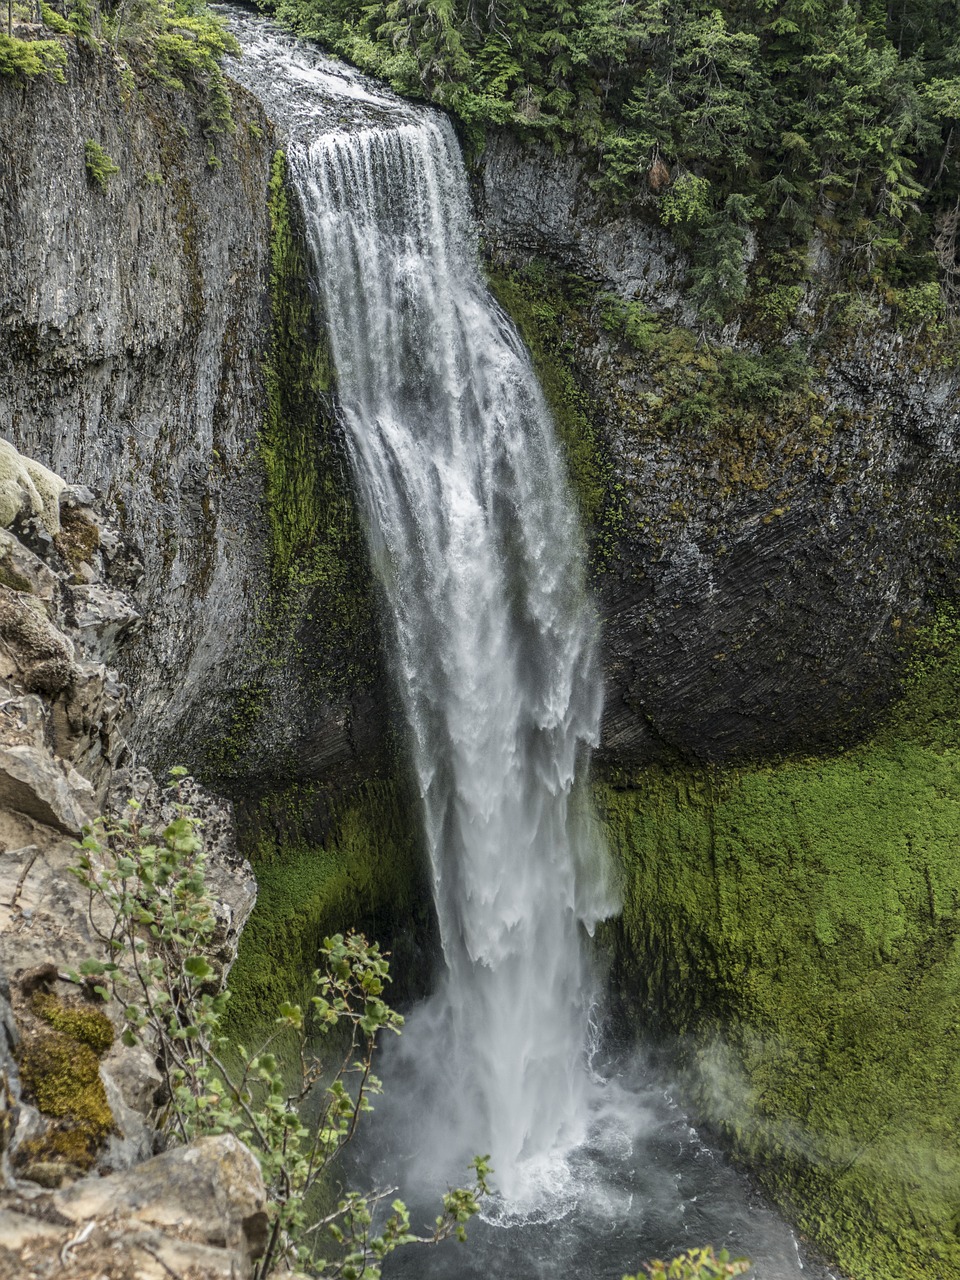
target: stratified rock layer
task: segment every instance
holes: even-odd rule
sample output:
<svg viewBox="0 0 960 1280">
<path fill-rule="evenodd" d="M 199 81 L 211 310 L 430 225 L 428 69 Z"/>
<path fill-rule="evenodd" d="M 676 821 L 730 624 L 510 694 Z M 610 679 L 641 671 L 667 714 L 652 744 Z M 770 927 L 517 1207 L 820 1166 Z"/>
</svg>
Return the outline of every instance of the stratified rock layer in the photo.
<svg viewBox="0 0 960 1280">
<path fill-rule="evenodd" d="M 4 1280 L 60 1280 L 169 1280 L 170 1276 L 189 1276 L 191 1280 L 239 1280 L 250 1275 L 267 1242 L 266 1196 L 261 1172 L 252 1154 L 232 1135 L 203 1138 L 150 1159 L 133 1170 L 103 1178 L 87 1179 L 52 1194 L 23 1194 L 0 1205 L 0 1277 Z"/>
<path fill-rule="evenodd" d="M 956 513 L 960 494 L 960 381 L 955 360 L 940 360 L 927 335 L 902 336 L 876 318 L 858 327 L 829 322 L 830 260 L 815 262 L 807 293 L 779 323 L 784 345 L 763 365 L 745 366 L 697 345 L 689 314 L 677 305 L 684 267 L 663 230 L 641 216 L 609 218 L 590 188 L 590 176 L 575 155 L 557 156 L 498 134 L 481 157 L 479 180 L 489 250 L 500 267 L 548 266 L 516 301 L 518 319 L 533 346 L 540 334 L 544 380 L 560 387 L 559 417 L 574 399 L 595 430 L 596 463 L 615 498 L 600 535 L 606 549 L 598 575 L 609 681 L 602 751 L 612 764 L 674 757 L 720 761 L 830 745 L 865 731 L 900 688 L 905 639 L 957 579 Z M 723 337 L 751 357 L 778 327 L 758 305 Z M 774 388 L 777 366 L 802 350 L 811 374 L 794 393 Z M 638 331 L 630 342 L 617 323 L 618 307 L 640 303 Z M 749 385 L 761 373 L 768 385 Z"/>
</svg>

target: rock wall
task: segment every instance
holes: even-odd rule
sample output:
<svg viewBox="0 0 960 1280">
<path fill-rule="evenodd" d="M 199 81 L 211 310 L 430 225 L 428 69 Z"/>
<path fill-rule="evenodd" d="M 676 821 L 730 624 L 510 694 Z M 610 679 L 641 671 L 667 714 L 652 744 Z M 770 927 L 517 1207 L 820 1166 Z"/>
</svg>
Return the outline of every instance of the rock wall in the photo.
<svg viewBox="0 0 960 1280">
<path fill-rule="evenodd" d="M 695 1109 L 795 1220 L 854 1280 L 954 1280 L 960 1273 L 956 1215 L 960 1168 L 954 1136 L 960 1123 L 960 1061 L 955 993 L 960 983 L 960 751 L 956 710 L 960 697 L 960 632 L 955 619 L 925 635 L 924 661 L 913 672 L 906 697 L 869 739 L 842 752 L 736 767 L 655 766 L 606 778 L 598 788 L 598 813 L 623 873 L 624 913 L 613 929 L 618 957 L 614 982 L 626 1023 L 674 1043 Z"/>
<path fill-rule="evenodd" d="M 661 228 L 642 212 L 610 220 L 590 189 L 589 176 L 575 156 L 526 149 L 505 135 L 494 135 L 479 161 L 477 180 L 487 245 L 496 271 L 540 271 L 504 299 L 519 319 L 561 421 L 576 400 L 582 426 L 594 432 L 595 467 L 607 492 L 598 510 L 586 512 L 606 549 L 596 566 L 609 674 L 603 754 L 617 764 L 682 756 L 719 761 L 829 745 L 864 732 L 899 689 L 912 626 L 957 582 L 956 514 L 960 487 L 960 379 L 955 358 L 927 333 L 902 335 L 879 313 L 855 321 L 840 315 L 828 255 L 814 261 L 811 282 L 787 303 L 759 292 L 723 337 L 735 346 L 719 356 L 702 346 L 677 300 L 684 267 Z M 797 375 L 799 352 L 810 372 Z M 782 340 L 771 355 L 769 337 Z"/>
<path fill-rule="evenodd" d="M 381 723 L 374 695 L 372 724 L 354 708 L 354 689 L 301 678 L 310 665 L 311 632 L 324 634 L 324 584 L 308 583 L 279 627 L 271 553 L 271 501 L 259 435 L 267 407 L 264 372 L 276 325 L 275 229 L 267 216 L 272 132 L 256 103 L 238 85 L 232 89 L 234 132 L 207 135 L 190 95 L 165 89 L 143 72 L 131 83 L 111 60 L 70 46 L 66 82 L 2 80 L 0 99 L 0 429 L 21 449 L 100 494 L 144 568 L 134 580 L 144 625 L 119 658 L 138 707 L 130 738 L 149 762 L 204 764 L 210 777 L 225 771 L 248 780 L 271 772 L 354 776 Z M 102 144 L 120 170 L 103 185 L 90 179 L 83 160 L 87 139 Z"/>
<path fill-rule="evenodd" d="M 116 1276 L 142 1276 L 178 1264 L 205 1278 L 248 1274 L 267 1229 L 262 1178 L 254 1158 L 232 1139 L 221 1139 L 219 1149 L 200 1143 L 152 1161 L 161 1080 L 148 1041 L 126 1045 L 117 1037 L 118 1005 L 104 1005 L 78 976 L 85 961 L 104 959 L 104 938 L 97 932 L 85 887 L 72 874 L 82 830 L 102 810 L 116 818 L 134 798 L 143 821 L 161 829 L 176 816 L 179 800 L 189 801 L 202 826 L 216 926 L 206 951 L 222 983 L 236 956 L 239 934 L 257 898 L 250 867 L 236 853 L 231 809 L 190 782 L 178 798 L 164 792 L 138 763 L 125 733 L 135 719 L 126 688 L 111 665 L 143 620 L 113 576 L 128 571 L 117 532 L 95 507 L 94 497 L 0 441 L 0 1224 L 0 1275 L 94 1275 L 107 1265 Z M 168 1231 L 174 1209 L 188 1200 L 197 1220 L 180 1215 L 180 1229 Z"/>
<path fill-rule="evenodd" d="M 123 662 L 142 714 L 134 735 L 158 755 L 197 726 L 197 708 L 239 680 L 243 649 L 250 636 L 261 569 L 254 552 L 258 510 L 251 468 L 260 393 L 257 361 L 261 350 L 268 239 L 263 199 L 270 145 L 258 135 L 266 123 L 239 94 L 235 135 L 206 140 L 186 94 L 176 97 L 146 80 L 130 87 L 110 60 L 71 48 L 66 81 L 0 85 L 2 227 L 0 242 L 0 425 L 21 449 L 103 494 L 125 533 L 141 547 L 145 571 L 138 584 L 141 607 L 149 621 Z M 83 151 L 88 138 L 102 144 L 120 168 L 103 188 L 88 177 Z"/>
<path fill-rule="evenodd" d="M 937 329 L 899 333 L 885 309 L 850 300 L 823 245 L 811 249 L 811 280 L 793 295 L 764 293 L 763 263 L 755 263 L 755 292 L 723 337 L 726 351 L 707 348 L 678 302 L 684 265 L 646 211 L 609 220 L 577 156 L 554 156 L 497 134 L 479 159 L 476 177 L 494 286 L 524 331 L 565 441 L 576 491 L 589 526 L 607 659 L 608 696 L 597 784 L 598 815 L 622 875 L 624 912 L 605 935 L 615 956 L 612 991 L 624 1027 L 665 1041 L 686 1070 L 687 1095 L 699 1114 L 801 1227 L 855 1280 L 953 1280 L 960 1275 L 956 1214 L 960 1177 L 953 1137 L 958 1126 L 955 993 L 960 975 L 960 811 L 957 784 L 957 509 L 960 492 L 960 386 L 955 339 Z"/>
</svg>

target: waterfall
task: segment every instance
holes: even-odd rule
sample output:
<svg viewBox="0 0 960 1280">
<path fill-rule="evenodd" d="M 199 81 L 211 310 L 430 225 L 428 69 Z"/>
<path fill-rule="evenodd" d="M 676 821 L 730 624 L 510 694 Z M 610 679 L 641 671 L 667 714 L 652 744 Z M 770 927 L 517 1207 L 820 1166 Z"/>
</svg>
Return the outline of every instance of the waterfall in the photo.
<svg viewBox="0 0 960 1280">
<path fill-rule="evenodd" d="M 614 908 L 603 857 L 576 789 L 598 735 L 602 696 L 594 614 L 585 585 L 583 539 L 550 417 L 522 342 L 483 284 L 463 160 L 449 122 L 438 113 L 406 103 L 260 29 L 237 74 L 264 99 L 285 136 L 291 175 L 300 194 L 336 371 L 337 394 L 375 568 L 385 601 L 395 681 L 404 707 L 421 804 L 446 973 L 430 1006 L 431 1056 L 456 1098 L 435 1103 L 458 1148 L 491 1153 L 497 1184 L 508 1198 L 522 1196 L 530 1170 L 581 1140 L 585 1129 L 588 1033 L 593 992 L 583 935 Z"/>
</svg>

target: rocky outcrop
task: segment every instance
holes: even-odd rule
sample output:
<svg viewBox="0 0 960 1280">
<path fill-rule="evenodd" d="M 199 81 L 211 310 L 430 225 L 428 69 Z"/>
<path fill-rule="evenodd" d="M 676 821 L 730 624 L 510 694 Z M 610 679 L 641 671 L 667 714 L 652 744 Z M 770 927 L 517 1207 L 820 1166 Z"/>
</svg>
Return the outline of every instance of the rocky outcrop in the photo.
<svg viewBox="0 0 960 1280">
<path fill-rule="evenodd" d="M 654 216 L 644 220 L 621 207 L 612 212 L 591 189 L 591 174 L 583 157 L 573 150 L 556 152 L 547 147 L 523 143 L 507 130 L 488 132 L 476 169 L 475 184 L 483 228 L 493 250 L 517 258 L 547 256 L 564 270 L 595 280 L 625 297 L 640 299 L 667 309 L 679 305 L 685 265 L 670 236 Z"/>
<path fill-rule="evenodd" d="M 125 586 L 137 585 L 137 609 L 148 620 L 117 655 L 121 676 L 133 690 L 136 713 L 127 734 L 148 765 L 205 765 L 208 776 L 230 772 L 246 779 L 296 771 L 351 775 L 377 735 L 382 699 L 318 677 L 310 657 L 330 631 L 325 589 L 300 590 L 295 610 L 278 621 L 277 576 L 270 562 L 271 522 L 284 522 L 284 511 L 272 512 L 259 436 L 266 409 L 263 366 L 273 339 L 269 285 L 273 264 L 267 186 L 273 149 L 270 125 L 246 90 L 233 85 L 233 132 L 209 133 L 190 94 L 165 89 L 154 76 L 138 72 L 133 88 L 113 60 L 70 47 L 65 83 L 2 81 L 0 96 L 0 428 L 22 452 L 98 492 L 116 522 L 116 556 L 128 559 Z M 8 502 L 44 502 L 37 463 L 26 478 L 9 475 L 0 454 L 0 515 Z M 104 185 L 91 180 L 85 167 L 85 142 L 103 145 L 119 169 Z M 86 589 L 100 628 L 111 622 L 92 585 Z M 337 635 L 345 668 L 355 668 L 350 636 Z M 82 592 L 74 598 L 82 625 Z"/>
<path fill-rule="evenodd" d="M 122 539 L 94 507 L 92 495 L 46 472 L 44 488 L 35 485 L 37 468 L 2 441 L 0 459 L 9 478 L 8 527 L 0 533 L 0 1189 L 0 1275 L 145 1276 L 178 1268 L 201 1277 L 246 1275 L 264 1242 L 263 1184 L 254 1157 L 232 1138 L 208 1140 L 152 1160 L 161 1077 L 147 1043 L 125 1045 L 116 1035 L 114 1006 L 102 1004 L 76 976 L 84 961 L 102 957 L 104 943 L 91 918 L 86 887 L 72 875 L 80 832 L 101 811 L 123 814 L 134 799 L 142 822 L 162 830 L 185 802 L 202 825 L 217 927 L 207 950 L 222 983 L 236 956 L 240 931 L 257 897 L 250 867 L 236 854 L 231 809 L 187 779 L 174 797 L 140 766 L 126 736 L 132 717 L 128 690 L 112 667 L 143 621 L 127 594 L 112 581 Z M 37 503 L 34 488 L 51 499 Z M 84 1177 L 91 1170 L 114 1177 Z M 120 556 L 121 577 L 130 561 Z"/>
<path fill-rule="evenodd" d="M 723 337 L 735 350 L 726 365 L 696 340 L 678 300 L 684 265 L 652 216 L 606 216 L 582 161 L 496 135 L 483 152 L 477 178 L 488 246 L 494 263 L 523 269 L 536 257 L 549 265 L 541 307 L 556 305 L 552 360 L 565 361 L 566 394 L 587 405 L 607 483 L 606 548 L 598 574 L 609 686 L 602 747 L 608 761 L 629 764 L 676 755 L 718 761 L 826 746 L 861 734 L 897 693 L 912 627 L 957 580 L 955 519 L 960 491 L 960 382 L 955 361 L 940 360 L 928 336 L 903 337 L 881 313 L 854 321 L 831 314 L 829 255 L 812 260 L 813 280 L 776 318 L 758 297 Z M 802 352 L 810 371 L 795 389 L 780 390 L 772 364 L 736 365 L 737 352 L 760 358 L 758 337 L 780 332 L 785 360 Z M 616 313 L 626 303 L 640 304 L 632 336 Z M 759 373 L 769 386 L 748 385 Z"/>
<path fill-rule="evenodd" d="M 63 1277 L 72 1280 L 167 1280 L 171 1275 L 196 1280 L 238 1280 L 251 1274 L 254 1261 L 262 1255 L 267 1241 L 266 1195 L 260 1169 L 251 1153 L 232 1135 L 203 1138 L 158 1156 L 121 1175 L 85 1180 L 53 1193 L 22 1190 L 0 1205 L 0 1278 L 18 1280 L 26 1274 L 38 1280 Z"/>
</svg>

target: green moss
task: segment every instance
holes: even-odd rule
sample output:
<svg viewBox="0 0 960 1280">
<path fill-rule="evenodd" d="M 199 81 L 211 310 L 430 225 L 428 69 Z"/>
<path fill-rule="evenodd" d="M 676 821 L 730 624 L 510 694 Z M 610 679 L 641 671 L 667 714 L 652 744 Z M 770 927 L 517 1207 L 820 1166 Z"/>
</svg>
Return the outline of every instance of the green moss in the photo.
<svg viewBox="0 0 960 1280">
<path fill-rule="evenodd" d="M 94 1161 L 87 1136 L 79 1128 L 60 1129 L 53 1128 L 39 1137 L 27 1140 L 16 1149 L 16 1165 L 22 1170 L 33 1172 L 28 1168 L 36 1163 L 43 1164 L 51 1163 L 60 1166 L 68 1166 L 81 1172 L 88 1170 Z"/>
<path fill-rule="evenodd" d="M 220 729 L 206 748 L 206 775 L 221 782 L 248 772 L 257 725 L 270 713 L 274 673 L 291 671 L 307 697 L 324 704 L 370 686 L 379 674 L 379 648 L 372 583 L 365 543 L 333 410 L 333 372 L 324 322 L 312 293 L 306 243 L 299 210 L 287 184 L 286 156 L 278 150 L 273 159 L 268 195 L 270 231 L 270 338 L 263 365 L 266 400 L 258 447 L 263 473 L 270 565 L 269 591 L 257 603 L 257 632 L 252 660 L 262 673 L 238 691 Z"/>
<path fill-rule="evenodd" d="M 923 640 L 908 696 L 872 740 L 830 758 L 802 758 L 738 769 L 651 768 L 630 779 L 610 777 L 599 789 L 599 803 L 609 839 L 623 870 L 625 908 L 621 928 L 621 978 L 646 1023 L 684 1037 L 701 1108 L 795 1218 L 855 1280 L 914 1280 L 960 1276 L 960 1156 L 955 1139 L 960 1127 L 960 789 L 960 648 L 954 617 L 947 613 Z"/>
<path fill-rule="evenodd" d="M 270 225 L 272 338 L 264 370 L 267 398 L 266 415 L 259 441 L 266 472 L 267 498 L 275 573 L 286 576 L 299 553 L 314 542 L 320 522 L 320 457 L 314 443 L 330 407 L 323 397 L 331 389 L 332 379 L 324 334 L 318 332 L 313 303 L 309 293 L 305 244 L 296 227 L 286 182 L 286 160 L 283 151 L 275 153 L 270 176 L 268 207 Z"/>
<path fill-rule="evenodd" d="M 61 515 L 61 529 L 55 540 L 56 545 L 71 567 L 76 571 L 83 562 L 90 563 L 100 544 L 100 535 L 98 526 L 92 521 L 85 519 L 82 514 L 74 509 L 66 509 Z"/>
<path fill-rule="evenodd" d="M 561 276 L 536 259 L 521 271 L 488 270 L 488 281 L 497 299 L 516 324 L 527 347 L 566 456 L 570 479 L 583 521 L 590 534 L 592 557 L 598 567 L 613 550 L 613 540 L 622 520 L 622 491 L 615 481 L 612 466 L 603 451 L 597 424 L 601 411 L 581 387 L 576 370 L 576 336 L 584 327 L 583 305 L 592 291 L 584 282 L 573 276 Z"/>
<path fill-rule="evenodd" d="M 323 937 L 356 927 L 394 950 L 401 931 L 417 914 L 425 897 L 417 820 L 403 788 L 394 782 L 367 782 L 354 798 L 319 816 L 327 833 L 317 835 L 313 828 L 324 802 L 322 794 L 307 788 L 294 788 L 260 802 L 254 811 L 243 815 L 244 851 L 254 864 L 258 885 L 257 906 L 242 935 L 238 957 L 230 977 L 229 1032 L 235 1038 L 249 1038 L 272 1021 L 282 1000 L 302 999 Z"/>
<path fill-rule="evenodd" d="M 99 1072 L 99 1056 L 90 1046 L 58 1031 L 36 1033 L 26 1039 L 20 1053 L 20 1076 L 26 1093 L 43 1115 L 59 1123 L 52 1131 L 18 1153 L 18 1160 L 63 1158 L 83 1169 L 92 1166 L 96 1151 L 113 1126 L 113 1118 Z"/>
<path fill-rule="evenodd" d="M 801 344 L 784 345 L 771 322 L 776 315 L 780 330 L 798 296 L 796 289 L 768 289 L 756 306 L 756 351 L 704 344 L 702 335 L 636 302 L 600 291 L 595 285 L 534 260 L 519 271 L 492 270 L 490 285 L 521 331 L 555 420 L 584 522 L 590 532 L 592 567 L 602 571 L 621 551 L 623 536 L 645 527 L 646 502 L 631 502 L 627 489 L 637 458 L 668 454 L 685 458 L 681 474 L 699 500 L 711 506 L 737 492 L 770 493 L 770 520 L 783 515 L 784 479 L 792 465 L 818 466 L 832 434 L 844 424 L 841 411 L 830 416 L 814 385 L 816 366 Z M 615 466 L 604 442 L 606 422 L 621 452 Z M 685 524 L 691 512 L 678 500 L 667 517 Z M 606 352 L 601 366 L 589 356 L 600 344 Z"/>
<path fill-rule="evenodd" d="M 15 591 L 32 593 L 33 585 L 27 577 L 17 572 L 15 568 L 5 557 L 0 563 L 0 585 Z"/>
<path fill-rule="evenodd" d="M 102 190 L 106 190 L 111 178 L 121 171 L 119 167 L 105 149 L 94 140 L 88 139 L 84 145 L 84 161 L 88 176 L 93 183 Z"/>
<path fill-rule="evenodd" d="M 31 1006 L 33 1011 L 56 1030 L 93 1050 L 100 1057 L 112 1046 L 115 1036 L 113 1024 L 103 1010 L 87 1003 L 73 1002 L 69 1004 L 50 993 L 38 992 L 32 997 Z"/>
</svg>

